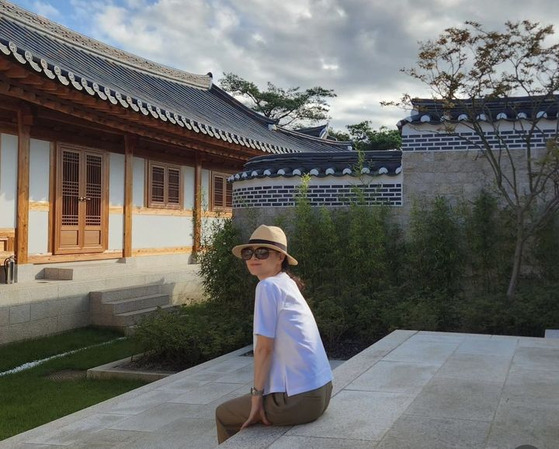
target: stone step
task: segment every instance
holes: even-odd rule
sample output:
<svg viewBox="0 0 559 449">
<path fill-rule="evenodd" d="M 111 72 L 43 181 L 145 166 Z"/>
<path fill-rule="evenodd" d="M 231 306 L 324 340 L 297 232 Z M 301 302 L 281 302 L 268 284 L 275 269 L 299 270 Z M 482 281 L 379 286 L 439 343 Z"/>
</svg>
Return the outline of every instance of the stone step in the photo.
<svg viewBox="0 0 559 449">
<path fill-rule="evenodd" d="M 152 307 L 134 311 L 117 314 L 112 317 L 112 322 L 111 327 L 122 328 L 126 334 L 126 329 L 132 327 L 136 325 L 144 318 L 154 313 L 159 310 L 172 311 L 176 306 L 172 305 L 166 305 L 164 306 L 156 307 Z"/>
<path fill-rule="evenodd" d="M 153 295 L 141 296 L 138 297 L 122 299 L 109 302 L 93 301 L 90 302 L 90 312 L 92 316 L 97 315 L 113 315 L 153 307 L 168 305 L 170 302 L 170 297 L 166 294 L 157 294 Z"/>
<path fill-rule="evenodd" d="M 90 297 L 91 301 L 105 304 L 118 301 L 140 297 L 156 295 L 161 293 L 162 284 L 145 284 L 143 285 L 138 285 L 127 287 L 121 287 L 112 289 L 108 289 L 100 291 L 94 291 L 90 292 Z"/>
</svg>

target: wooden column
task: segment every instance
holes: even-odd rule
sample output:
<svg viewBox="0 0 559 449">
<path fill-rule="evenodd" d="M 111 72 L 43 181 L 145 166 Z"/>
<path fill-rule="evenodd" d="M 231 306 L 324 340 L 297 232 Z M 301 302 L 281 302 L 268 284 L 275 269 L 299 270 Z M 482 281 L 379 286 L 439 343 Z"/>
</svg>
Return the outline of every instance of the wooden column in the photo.
<svg viewBox="0 0 559 449">
<path fill-rule="evenodd" d="M 30 110 L 26 108 L 18 110 L 17 116 L 18 122 L 18 157 L 17 180 L 17 217 L 15 243 L 15 255 L 17 263 L 21 265 L 28 263 L 29 218 L 29 176 L 30 154 L 30 131 L 33 120 Z"/>
<path fill-rule="evenodd" d="M 202 212 L 202 167 L 201 160 L 197 157 L 196 159 L 194 193 L 194 215 L 193 213 L 194 221 L 193 252 L 196 257 L 201 248 Z"/>
<path fill-rule="evenodd" d="M 123 257 L 127 258 L 132 256 L 132 218 L 133 196 L 133 157 L 137 139 L 135 136 L 125 135 L 125 153 L 124 190 L 124 212 L 123 235 Z"/>
</svg>

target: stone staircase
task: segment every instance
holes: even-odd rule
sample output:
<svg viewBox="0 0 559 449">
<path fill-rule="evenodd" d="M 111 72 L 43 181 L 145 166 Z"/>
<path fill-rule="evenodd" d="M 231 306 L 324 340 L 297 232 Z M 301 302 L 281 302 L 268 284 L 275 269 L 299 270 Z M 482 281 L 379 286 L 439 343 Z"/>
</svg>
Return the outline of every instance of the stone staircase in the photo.
<svg viewBox="0 0 559 449">
<path fill-rule="evenodd" d="M 131 332 L 136 324 L 137 324 L 146 316 L 153 313 L 159 309 L 169 310 L 175 307 L 171 303 L 169 294 L 162 292 L 163 284 L 151 284 L 144 285 L 90 292 L 90 310 L 91 324 L 98 326 L 115 328 L 120 330 L 127 334 Z"/>
</svg>

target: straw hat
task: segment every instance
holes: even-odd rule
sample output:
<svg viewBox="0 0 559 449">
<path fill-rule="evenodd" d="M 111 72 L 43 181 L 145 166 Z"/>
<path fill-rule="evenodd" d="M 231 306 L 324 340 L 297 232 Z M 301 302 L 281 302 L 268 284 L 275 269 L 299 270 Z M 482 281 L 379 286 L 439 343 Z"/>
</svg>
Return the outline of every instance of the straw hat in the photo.
<svg viewBox="0 0 559 449">
<path fill-rule="evenodd" d="M 248 243 L 242 245 L 238 245 L 233 248 L 232 252 L 236 257 L 241 258 L 241 250 L 248 247 L 263 247 L 272 249 L 286 255 L 289 265 L 297 265 L 298 261 L 287 253 L 287 239 L 285 234 L 281 228 L 273 226 L 260 225 L 252 234 Z"/>
</svg>

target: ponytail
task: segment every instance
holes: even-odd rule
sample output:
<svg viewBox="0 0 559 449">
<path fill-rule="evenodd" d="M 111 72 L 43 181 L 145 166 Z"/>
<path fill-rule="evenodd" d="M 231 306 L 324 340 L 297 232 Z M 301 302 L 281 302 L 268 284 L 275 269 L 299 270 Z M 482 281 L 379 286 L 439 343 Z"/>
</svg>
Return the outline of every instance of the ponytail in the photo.
<svg viewBox="0 0 559 449">
<path fill-rule="evenodd" d="M 288 262 L 287 257 L 285 257 L 282 263 L 282 271 L 286 273 L 296 284 L 299 290 L 303 291 L 305 287 L 304 283 L 300 277 L 293 274 L 290 270 L 290 266 Z"/>
</svg>

